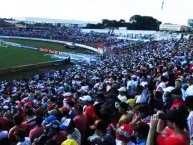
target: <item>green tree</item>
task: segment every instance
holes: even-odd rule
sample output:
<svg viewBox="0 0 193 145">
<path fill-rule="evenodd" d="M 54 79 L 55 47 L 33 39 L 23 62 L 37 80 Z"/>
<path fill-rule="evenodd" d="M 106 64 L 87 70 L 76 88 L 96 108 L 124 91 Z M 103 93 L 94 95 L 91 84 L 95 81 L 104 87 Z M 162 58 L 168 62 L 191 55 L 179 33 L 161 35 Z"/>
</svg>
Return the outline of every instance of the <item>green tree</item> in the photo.
<svg viewBox="0 0 193 145">
<path fill-rule="evenodd" d="M 132 26 L 132 29 L 139 30 L 158 30 L 159 26 L 161 23 L 161 22 L 154 18 L 150 16 L 143 16 L 139 15 L 135 15 L 131 17 L 129 21 Z"/>
<path fill-rule="evenodd" d="M 102 24 L 106 27 L 108 27 L 110 25 L 111 21 L 107 19 L 102 19 Z"/>
</svg>

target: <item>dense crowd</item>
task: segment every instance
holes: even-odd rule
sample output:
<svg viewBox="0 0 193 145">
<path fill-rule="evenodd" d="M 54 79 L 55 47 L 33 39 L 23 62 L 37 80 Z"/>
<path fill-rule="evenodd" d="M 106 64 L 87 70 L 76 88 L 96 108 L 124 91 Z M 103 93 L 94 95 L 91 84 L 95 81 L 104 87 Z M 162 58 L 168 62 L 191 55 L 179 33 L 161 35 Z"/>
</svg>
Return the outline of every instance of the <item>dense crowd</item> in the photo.
<svg viewBox="0 0 193 145">
<path fill-rule="evenodd" d="M 92 31 L 88 33 L 83 33 L 80 28 L 63 28 L 43 29 L 33 29 L 5 28 L 0 28 L 0 35 L 5 36 L 17 36 L 28 37 L 39 38 L 52 39 L 56 39 L 68 41 L 72 42 L 79 43 L 87 44 L 92 42 L 97 43 L 102 43 L 103 45 L 103 47 L 107 47 L 113 49 L 127 48 L 128 47 L 132 45 L 135 41 L 123 39 L 117 39 L 117 37 L 115 34 L 105 33 L 101 33 Z"/>
<path fill-rule="evenodd" d="M 2 81 L 0 85 L 0 101 L 1 105 L 0 112 L 0 144 L 5 145 L 32 145 L 129 145 L 187 145 L 192 144 L 193 130 L 193 112 L 192 114 L 193 106 L 193 40 L 180 39 L 182 40 L 173 40 L 151 41 L 132 48 L 127 53 L 118 55 L 108 56 L 97 67 L 86 67 L 81 65 L 75 65 L 61 70 L 51 71 L 44 74 L 39 74 L 22 80 Z M 37 34 L 34 31 L 32 35 Z M 11 32 L 13 34 L 18 32 Z"/>
</svg>

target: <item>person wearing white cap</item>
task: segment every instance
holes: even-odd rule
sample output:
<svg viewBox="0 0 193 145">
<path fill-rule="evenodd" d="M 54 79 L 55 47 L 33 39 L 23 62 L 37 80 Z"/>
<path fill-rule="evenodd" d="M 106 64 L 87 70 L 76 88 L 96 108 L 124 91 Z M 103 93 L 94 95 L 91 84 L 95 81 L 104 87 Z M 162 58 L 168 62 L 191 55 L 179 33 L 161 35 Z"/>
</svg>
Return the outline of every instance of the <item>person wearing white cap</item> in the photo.
<svg viewBox="0 0 193 145">
<path fill-rule="evenodd" d="M 84 95 L 86 96 L 80 97 L 80 100 L 90 102 L 92 101 L 92 98 L 88 95 Z"/>
<path fill-rule="evenodd" d="M 88 92 L 89 91 L 89 87 L 87 86 L 82 86 L 80 90 L 78 91 L 81 92 Z"/>
<path fill-rule="evenodd" d="M 90 126 L 91 126 L 94 121 L 96 117 L 96 112 L 95 114 L 93 103 L 92 105 L 92 100 L 91 96 L 87 95 L 86 95 L 82 97 L 80 97 L 81 102 L 82 100 L 83 102 L 81 103 L 85 105 L 83 111 L 84 109 L 84 113 L 87 117 L 88 122 L 87 122 L 89 127 Z"/>
<path fill-rule="evenodd" d="M 127 102 L 127 98 L 125 94 L 126 92 L 126 88 L 124 87 L 122 87 L 118 89 L 119 93 L 118 97 L 117 95 L 118 99 L 122 102 L 126 102 L 125 103 Z"/>
</svg>

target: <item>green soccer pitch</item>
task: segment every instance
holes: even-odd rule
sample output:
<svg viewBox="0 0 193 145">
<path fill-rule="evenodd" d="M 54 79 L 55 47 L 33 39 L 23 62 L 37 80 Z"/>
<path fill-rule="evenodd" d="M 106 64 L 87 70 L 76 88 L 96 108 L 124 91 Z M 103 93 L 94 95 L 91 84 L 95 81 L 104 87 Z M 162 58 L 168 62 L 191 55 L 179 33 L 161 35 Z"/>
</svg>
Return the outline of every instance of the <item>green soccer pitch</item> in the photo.
<svg viewBox="0 0 193 145">
<path fill-rule="evenodd" d="M 35 64 L 43 62 L 53 61 L 57 59 L 52 58 L 49 56 L 45 56 L 45 53 L 36 51 L 34 50 L 29 50 L 29 49 L 7 46 L 0 45 L 0 69 L 5 68 L 20 66 L 22 65 Z M 87 49 L 75 48 L 77 49 L 70 49 L 64 48 L 64 45 L 62 44 L 46 42 L 29 40 L 15 39 L 4 39 L 5 41 L 17 43 L 25 45 L 34 47 L 38 47 L 50 49 L 64 52 L 79 53 L 86 53 Z"/>
</svg>

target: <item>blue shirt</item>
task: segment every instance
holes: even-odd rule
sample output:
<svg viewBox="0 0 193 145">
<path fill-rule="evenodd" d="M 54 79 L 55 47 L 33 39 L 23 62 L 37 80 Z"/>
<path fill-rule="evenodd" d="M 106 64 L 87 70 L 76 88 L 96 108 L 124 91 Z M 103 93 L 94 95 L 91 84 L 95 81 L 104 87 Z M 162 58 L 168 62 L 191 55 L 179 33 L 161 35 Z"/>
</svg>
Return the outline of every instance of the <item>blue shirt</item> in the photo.
<svg viewBox="0 0 193 145">
<path fill-rule="evenodd" d="M 137 138 L 136 143 L 136 145 L 146 145 L 146 139 L 143 139 Z"/>
</svg>

